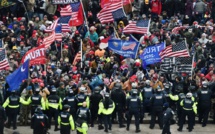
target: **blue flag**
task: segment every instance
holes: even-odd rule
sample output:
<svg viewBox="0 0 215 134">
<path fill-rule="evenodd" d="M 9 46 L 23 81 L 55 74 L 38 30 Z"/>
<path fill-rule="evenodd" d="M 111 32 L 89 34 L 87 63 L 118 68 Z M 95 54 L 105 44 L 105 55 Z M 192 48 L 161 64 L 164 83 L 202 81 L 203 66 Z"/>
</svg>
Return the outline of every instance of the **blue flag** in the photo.
<svg viewBox="0 0 215 134">
<path fill-rule="evenodd" d="M 11 74 L 8 76 L 7 75 L 6 82 L 8 83 L 9 87 L 8 91 L 9 90 L 10 91 L 14 90 L 18 90 L 20 85 L 21 84 L 23 80 L 28 79 L 29 67 L 29 60 L 26 61 L 22 64 L 24 65 L 22 65 L 16 70 Z"/>
<path fill-rule="evenodd" d="M 133 41 L 125 41 L 117 39 L 110 39 L 108 42 L 108 48 L 115 52 L 116 53 L 123 56 L 124 57 L 129 57 L 135 59 L 136 57 L 137 52 L 139 47 L 139 42 Z"/>
<path fill-rule="evenodd" d="M 164 49 L 165 45 L 164 43 L 162 43 L 152 46 L 148 46 L 144 51 L 142 55 L 140 55 L 140 58 L 143 60 L 144 66 L 151 64 L 153 64 L 161 61 L 160 54 L 159 56 L 160 51 L 162 51 Z"/>
</svg>

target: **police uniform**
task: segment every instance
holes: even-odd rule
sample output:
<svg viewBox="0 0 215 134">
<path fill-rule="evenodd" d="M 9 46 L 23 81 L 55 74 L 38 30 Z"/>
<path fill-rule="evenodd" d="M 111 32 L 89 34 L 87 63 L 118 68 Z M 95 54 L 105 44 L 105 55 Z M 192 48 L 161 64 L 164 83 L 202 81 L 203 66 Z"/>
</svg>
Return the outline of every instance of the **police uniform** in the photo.
<svg viewBox="0 0 215 134">
<path fill-rule="evenodd" d="M 88 124 L 91 122 L 91 113 L 89 108 L 85 107 L 81 106 L 83 107 L 81 107 L 77 110 L 77 114 L 76 118 L 79 116 L 77 115 L 84 114 L 86 115 L 86 120 Z"/>
<path fill-rule="evenodd" d="M 36 89 L 35 90 L 35 94 L 30 97 L 29 98 L 27 102 L 29 103 L 27 104 L 31 104 L 31 115 L 34 115 L 35 109 L 38 107 L 42 107 L 44 111 L 46 109 L 45 106 L 45 102 L 43 98 L 39 93 L 40 89 L 38 88 Z"/>
<path fill-rule="evenodd" d="M 123 117 L 123 111 L 125 108 L 126 102 L 126 98 L 125 93 L 121 90 L 123 89 L 118 89 L 120 88 L 116 89 L 112 92 L 111 93 L 111 98 L 114 102 L 116 106 L 116 107 L 113 113 L 112 114 L 112 120 L 113 122 L 116 117 L 116 112 L 118 115 L 119 127 L 121 128 L 126 126 L 124 125 L 123 124 L 123 119 L 122 121 Z"/>
<path fill-rule="evenodd" d="M 191 99 L 192 97 L 192 93 L 187 93 L 186 98 L 183 100 L 182 100 L 180 104 L 183 108 L 182 114 L 181 118 L 182 118 L 181 122 L 179 122 L 179 126 L 178 131 L 182 131 L 184 122 L 185 122 L 186 116 L 188 116 L 188 128 L 189 132 L 191 132 L 193 128 L 193 116 L 196 116 L 194 115 L 193 115 L 193 111 L 196 115 L 197 114 L 197 110 L 196 103 Z"/>
<path fill-rule="evenodd" d="M 3 134 L 4 130 L 4 123 L 6 120 L 7 119 L 5 110 L 0 104 L 0 134 Z"/>
<path fill-rule="evenodd" d="M 105 95 L 105 99 L 102 100 L 99 104 L 99 106 L 98 115 L 102 114 L 103 118 L 103 120 L 105 127 L 105 132 L 108 132 L 108 128 L 110 131 L 112 128 L 111 118 L 111 114 L 112 114 L 115 108 L 115 103 L 109 98 L 109 94 L 107 92 Z"/>
<path fill-rule="evenodd" d="M 79 115 L 75 123 L 77 132 L 77 134 L 87 134 L 88 128 L 88 126 L 86 122 L 86 115 L 82 114 L 79 114 Z"/>
<path fill-rule="evenodd" d="M 70 134 L 70 129 L 72 130 L 76 129 L 74 127 L 74 121 L 72 116 L 69 112 L 69 110 L 70 106 L 68 105 L 64 105 L 63 111 L 64 109 L 64 111 L 59 114 L 58 119 L 58 123 L 60 126 L 60 133 L 63 134 Z"/>
<path fill-rule="evenodd" d="M 160 128 L 161 130 L 163 127 L 163 104 L 167 102 L 166 101 L 165 97 L 162 93 L 160 88 L 158 87 L 157 91 L 152 97 L 150 100 L 150 101 L 152 108 L 151 118 L 150 125 L 150 129 L 153 129 L 155 124 L 156 116 L 158 116 L 158 120 Z"/>
<path fill-rule="evenodd" d="M 202 123 L 202 126 L 205 127 L 207 123 L 208 119 L 208 117 L 211 107 L 211 102 L 212 94 L 211 90 L 208 89 L 206 84 L 208 83 L 203 83 L 203 88 L 200 90 L 198 92 L 199 99 L 198 103 L 199 107 L 198 105 L 199 111 L 198 109 L 199 113 L 199 123 Z"/>
<path fill-rule="evenodd" d="M 76 95 L 77 102 L 77 106 L 80 107 L 84 104 L 82 103 L 85 102 L 87 103 L 87 107 L 89 108 L 90 102 L 89 103 L 89 98 L 85 93 L 84 95 L 85 89 L 84 87 L 80 87 L 80 93 Z"/>
<path fill-rule="evenodd" d="M 91 120 L 91 127 L 94 127 L 94 121 L 98 118 L 99 122 L 98 122 L 100 126 L 101 124 L 101 118 L 100 116 L 98 117 L 98 112 L 99 106 L 98 108 L 99 103 L 103 98 L 103 97 L 100 93 L 100 89 L 101 91 L 100 87 L 95 87 L 94 92 L 90 97 L 90 101 L 91 107 L 90 105 L 91 117 L 92 117 Z"/>
<path fill-rule="evenodd" d="M 143 114 L 142 112 L 144 118 L 144 114 L 147 112 L 151 113 L 150 98 L 153 96 L 154 92 L 152 88 L 152 86 L 151 88 L 148 84 L 148 86 L 144 87 L 141 92 L 141 93 L 143 97 L 143 104 L 142 102 L 143 106 Z"/>
<path fill-rule="evenodd" d="M 168 107 L 170 106 L 168 105 L 170 104 L 166 103 L 164 105 L 164 111 L 163 116 L 164 114 L 163 119 L 163 127 L 162 134 L 171 134 L 170 130 L 171 120 L 173 119 L 174 113 L 172 109 Z"/>
<path fill-rule="evenodd" d="M 141 108 L 141 99 L 137 96 L 137 92 L 138 91 L 134 90 L 132 91 L 132 95 L 127 98 L 126 102 L 126 106 L 128 110 L 128 113 L 126 113 L 127 115 L 127 131 L 129 131 L 130 124 L 132 116 L 134 115 L 135 119 L 136 132 L 140 132 L 139 125 L 139 119 Z"/>
<path fill-rule="evenodd" d="M 69 112 L 72 116 L 75 121 L 76 117 L 77 105 L 77 100 L 74 94 L 72 89 L 70 89 L 68 95 L 69 96 L 66 96 L 63 100 L 63 104 L 62 102 L 63 105 L 68 104 L 70 107 L 70 111 Z"/>
<path fill-rule="evenodd" d="M 54 117 L 55 123 L 55 131 L 59 130 L 58 129 L 58 120 L 57 122 L 58 116 L 58 112 L 59 114 L 58 109 L 60 109 L 61 111 L 62 107 L 62 102 L 61 98 L 57 95 L 56 94 L 56 90 L 54 87 L 51 91 L 51 95 L 48 97 L 46 101 L 47 105 L 46 106 L 48 107 L 46 107 L 48 110 L 49 123 L 51 124 L 51 120 L 53 116 Z"/>
<path fill-rule="evenodd" d="M 179 125 L 181 121 L 181 117 L 183 109 L 181 105 L 180 106 L 180 102 L 184 99 L 186 98 L 184 97 L 186 97 L 184 93 L 178 93 L 180 94 L 176 95 L 169 94 L 170 99 L 174 101 L 177 101 L 177 111 L 178 125 Z"/>
<path fill-rule="evenodd" d="M 11 122 L 12 120 L 13 122 L 13 129 L 16 129 L 17 127 L 16 125 L 18 112 L 19 112 L 20 103 L 21 103 L 25 105 L 29 104 L 27 102 L 23 100 L 24 99 L 20 97 L 16 95 L 15 96 L 15 91 L 12 91 L 12 95 L 8 97 L 6 101 L 4 102 L 3 106 L 4 108 L 8 107 L 7 111 L 8 117 L 8 123 L 6 127 L 9 128 L 10 128 Z"/>
<path fill-rule="evenodd" d="M 39 107 L 35 109 L 35 112 L 31 119 L 31 127 L 33 130 L 33 134 L 46 134 L 48 129 L 50 125 L 48 119 L 48 117 L 44 114 L 43 113 L 41 107 Z"/>
</svg>

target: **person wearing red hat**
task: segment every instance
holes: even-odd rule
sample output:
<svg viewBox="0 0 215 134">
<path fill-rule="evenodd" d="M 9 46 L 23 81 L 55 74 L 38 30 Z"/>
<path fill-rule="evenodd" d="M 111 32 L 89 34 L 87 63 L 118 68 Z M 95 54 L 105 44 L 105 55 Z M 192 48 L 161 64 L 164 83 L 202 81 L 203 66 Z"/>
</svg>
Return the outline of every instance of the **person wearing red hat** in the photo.
<svg viewBox="0 0 215 134">
<path fill-rule="evenodd" d="M 48 94 L 49 96 L 50 94 L 50 93 L 47 87 L 45 87 L 45 84 L 39 79 L 37 79 L 37 82 L 41 82 L 39 84 L 40 91 L 39 93 L 43 98 L 45 102 Z"/>
<path fill-rule="evenodd" d="M 158 85 L 161 89 L 164 89 L 163 83 L 158 79 L 158 74 L 153 74 L 150 85 L 153 89 L 157 89 Z"/>
</svg>

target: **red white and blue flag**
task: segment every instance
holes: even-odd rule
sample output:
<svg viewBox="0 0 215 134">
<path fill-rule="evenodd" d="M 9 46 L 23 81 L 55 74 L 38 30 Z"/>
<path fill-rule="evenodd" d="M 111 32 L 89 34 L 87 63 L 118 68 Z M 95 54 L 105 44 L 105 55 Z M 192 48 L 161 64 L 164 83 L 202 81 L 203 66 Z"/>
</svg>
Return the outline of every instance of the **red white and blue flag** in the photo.
<svg viewBox="0 0 215 134">
<path fill-rule="evenodd" d="M 72 7 L 69 5 L 65 6 L 67 7 L 61 8 L 60 15 L 63 16 L 71 16 L 72 14 Z"/>
<path fill-rule="evenodd" d="M 128 25 L 123 29 L 123 33 L 129 34 L 130 33 L 143 34 L 147 34 L 149 30 L 150 22 L 150 20 L 140 20 L 136 21 L 130 21 Z"/>
<path fill-rule="evenodd" d="M 3 70 L 7 68 L 8 66 L 9 68 L 9 63 L 7 58 L 6 55 L 6 50 L 3 48 L 1 48 L 0 51 L 0 70 Z"/>
<path fill-rule="evenodd" d="M 120 2 L 115 3 L 111 3 L 111 4 L 103 8 L 97 15 L 98 18 L 102 24 L 112 22 L 116 19 L 118 19 L 124 17 L 125 15 L 122 4 L 121 0 Z M 119 17 L 119 18 L 117 17 L 118 15 Z"/>
<path fill-rule="evenodd" d="M 71 18 L 69 22 L 69 26 L 78 26 L 83 24 L 84 20 L 82 7 L 80 2 L 78 2 L 70 4 L 72 11 L 72 13 Z"/>
<path fill-rule="evenodd" d="M 58 21 L 60 19 L 55 20 L 51 25 L 52 26 L 49 26 L 43 31 L 49 33 L 53 31 L 54 31 L 54 30 L 56 27 L 58 23 Z"/>
<path fill-rule="evenodd" d="M 71 18 L 71 16 L 61 16 L 58 21 L 58 26 L 60 23 L 62 32 L 70 32 L 71 31 L 70 28 L 69 24 L 68 24 Z"/>
</svg>

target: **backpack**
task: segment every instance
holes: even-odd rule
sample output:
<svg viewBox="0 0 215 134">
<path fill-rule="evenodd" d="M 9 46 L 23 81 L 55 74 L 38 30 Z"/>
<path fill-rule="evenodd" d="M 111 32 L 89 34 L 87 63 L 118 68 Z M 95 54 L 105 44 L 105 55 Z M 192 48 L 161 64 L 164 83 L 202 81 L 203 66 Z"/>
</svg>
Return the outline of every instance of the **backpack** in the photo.
<svg viewBox="0 0 215 134">
<path fill-rule="evenodd" d="M 94 76 L 92 79 L 91 83 L 90 81 L 90 85 L 92 89 L 92 90 L 97 86 L 99 86 L 103 84 L 102 78 L 101 80 L 98 76 Z"/>
</svg>

